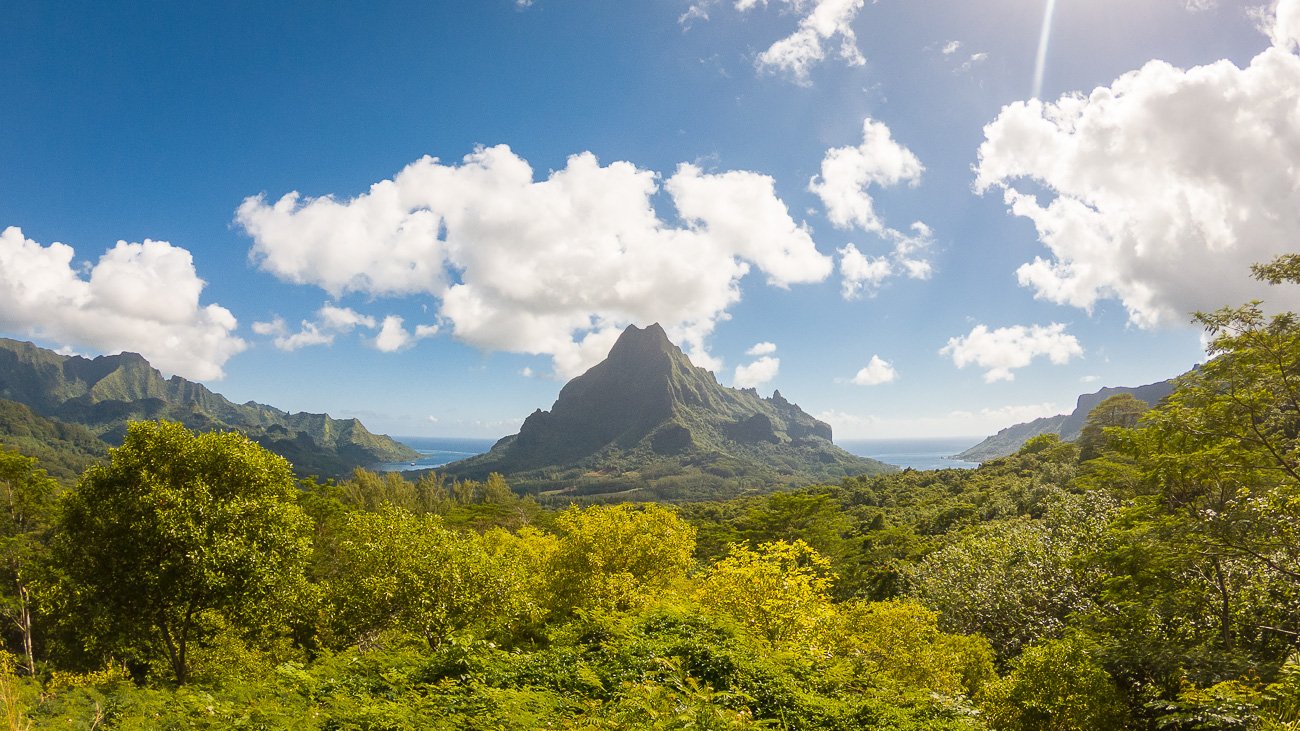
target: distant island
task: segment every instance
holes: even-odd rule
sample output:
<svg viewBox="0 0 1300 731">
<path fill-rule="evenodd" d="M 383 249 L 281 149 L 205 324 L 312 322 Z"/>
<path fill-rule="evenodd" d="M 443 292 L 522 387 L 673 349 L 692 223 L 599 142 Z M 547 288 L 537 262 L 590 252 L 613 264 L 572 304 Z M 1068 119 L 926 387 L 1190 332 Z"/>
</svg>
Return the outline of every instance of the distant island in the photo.
<svg viewBox="0 0 1300 731">
<path fill-rule="evenodd" d="M 542 496 L 596 500 L 675 500 L 725 497 L 838 480 L 847 476 L 881 474 L 897 469 L 876 460 L 855 456 L 833 444 L 831 426 L 814 418 L 776 392 L 764 399 L 755 390 L 722 387 L 711 372 L 693 365 L 657 323 L 644 328 L 628 326 L 603 361 L 565 385 L 550 411 L 536 410 L 523 424 L 519 433 L 500 440 L 488 453 L 447 465 L 440 471 L 457 478 L 483 479 L 491 473 L 501 473 L 514 488 Z"/>
</svg>

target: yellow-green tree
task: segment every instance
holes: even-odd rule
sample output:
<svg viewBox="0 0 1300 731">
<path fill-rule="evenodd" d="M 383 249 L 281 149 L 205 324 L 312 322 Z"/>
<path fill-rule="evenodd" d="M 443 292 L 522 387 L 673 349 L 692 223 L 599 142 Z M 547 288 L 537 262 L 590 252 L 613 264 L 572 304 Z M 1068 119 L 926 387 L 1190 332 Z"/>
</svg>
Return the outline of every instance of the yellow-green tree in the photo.
<svg viewBox="0 0 1300 731">
<path fill-rule="evenodd" d="M 619 505 L 568 509 L 555 518 L 561 537 L 549 567 L 555 608 L 561 612 L 579 609 L 594 609 L 624 611 L 639 606 L 683 581 L 691 565 L 695 544 L 695 530 L 670 509 L 657 505 Z"/>
<path fill-rule="evenodd" d="M 829 561 L 801 539 L 793 542 L 778 541 L 761 544 L 756 551 L 740 546 L 733 546 L 729 555 L 707 570 L 695 595 L 706 608 L 728 615 L 754 635 L 776 646 L 810 647 L 822 641 L 821 635 L 830 627 L 834 612 L 829 593 L 832 579 Z"/>
<path fill-rule="evenodd" d="M 948 695 L 975 695 L 990 681 L 996 679 L 991 645 L 981 636 L 944 633 L 938 627 L 938 614 L 912 601 L 893 600 L 880 602 L 857 601 L 839 606 L 835 623 L 836 653 L 851 661 L 854 676 L 876 687 L 904 690 L 921 690 Z"/>
<path fill-rule="evenodd" d="M 436 648 L 453 632 L 477 624 L 488 628 L 510 616 L 514 603 L 522 599 L 518 591 L 518 574 L 504 570 L 477 533 L 446 528 L 440 517 L 386 505 L 375 513 L 359 512 L 350 516 L 338 547 L 336 573 L 328 579 L 327 598 L 333 612 L 331 624 L 336 638 L 348 644 L 389 629 L 414 633 Z"/>
</svg>

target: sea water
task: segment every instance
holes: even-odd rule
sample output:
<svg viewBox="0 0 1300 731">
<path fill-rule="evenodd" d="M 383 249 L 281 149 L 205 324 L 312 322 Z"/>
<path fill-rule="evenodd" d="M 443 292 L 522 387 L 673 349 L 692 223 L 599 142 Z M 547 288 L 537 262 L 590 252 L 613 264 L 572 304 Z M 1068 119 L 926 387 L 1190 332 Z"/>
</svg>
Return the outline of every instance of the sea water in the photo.
<svg viewBox="0 0 1300 731">
<path fill-rule="evenodd" d="M 399 436 L 393 438 L 420 453 L 420 457 L 413 461 L 380 463 L 371 468 L 380 471 L 406 471 L 431 469 L 487 452 L 497 439 L 468 438 L 403 437 Z"/>
<path fill-rule="evenodd" d="M 952 455 L 958 454 L 980 442 L 984 437 L 944 437 L 939 438 L 841 440 L 836 442 L 840 447 L 853 454 L 872 458 L 898 467 L 925 470 L 953 468 L 971 469 L 978 467 L 980 463 L 953 459 Z"/>
<path fill-rule="evenodd" d="M 977 467 L 978 463 L 952 459 L 952 455 L 959 453 L 981 441 L 982 437 L 953 437 L 941 438 L 843 440 L 836 443 L 852 454 L 868 457 L 896 466 L 921 470 Z M 405 462 L 381 463 L 373 468 L 380 471 L 405 471 L 429 469 L 443 466 L 449 463 L 487 452 L 497 440 L 476 438 L 395 437 L 421 454 L 417 460 Z"/>
</svg>

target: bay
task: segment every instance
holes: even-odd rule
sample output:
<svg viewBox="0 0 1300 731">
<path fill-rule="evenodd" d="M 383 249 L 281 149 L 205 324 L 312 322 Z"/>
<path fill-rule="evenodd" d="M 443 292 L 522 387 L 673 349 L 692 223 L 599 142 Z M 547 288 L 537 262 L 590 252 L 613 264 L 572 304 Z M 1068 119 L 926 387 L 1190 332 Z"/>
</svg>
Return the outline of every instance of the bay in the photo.
<svg viewBox="0 0 1300 731">
<path fill-rule="evenodd" d="M 383 472 L 400 472 L 435 468 L 489 451 L 497 439 L 468 438 L 413 437 L 398 436 L 393 438 L 421 454 L 418 459 L 406 462 L 386 462 L 375 465 L 371 469 Z"/>
<path fill-rule="evenodd" d="M 978 467 L 979 463 L 953 459 L 951 457 L 980 442 L 984 437 L 938 437 L 934 438 L 844 440 L 836 441 L 840 447 L 857 456 L 869 457 L 902 468 L 926 470 L 954 468 L 971 469 Z"/>
</svg>

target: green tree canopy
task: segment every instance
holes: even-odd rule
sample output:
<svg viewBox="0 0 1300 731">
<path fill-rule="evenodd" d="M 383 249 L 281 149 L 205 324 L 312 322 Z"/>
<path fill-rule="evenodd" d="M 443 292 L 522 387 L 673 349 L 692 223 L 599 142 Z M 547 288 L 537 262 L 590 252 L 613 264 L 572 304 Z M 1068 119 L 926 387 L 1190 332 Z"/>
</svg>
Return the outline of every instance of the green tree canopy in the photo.
<svg viewBox="0 0 1300 731">
<path fill-rule="evenodd" d="M 83 641 L 98 653 L 147 660 L 161 655 L 178 683 L 186 683 L 191 671 L 190 649 L 204 640 L 214 612 L 222 625 L 251 630 L 283 626 L 305 587 L 304 568 L 309 553 L 310 522 L 296 502 L 296 487 L 289 463 L 234 432 L 196 435 L 175 422 L 132 422 L 122 446 L 111 451 L 111 464 L 90 468 L 66 499 L 54 547 L 55 561 L 65 580 L 57 598 L 61 612 L 78 624 Z"/>
</svg>

